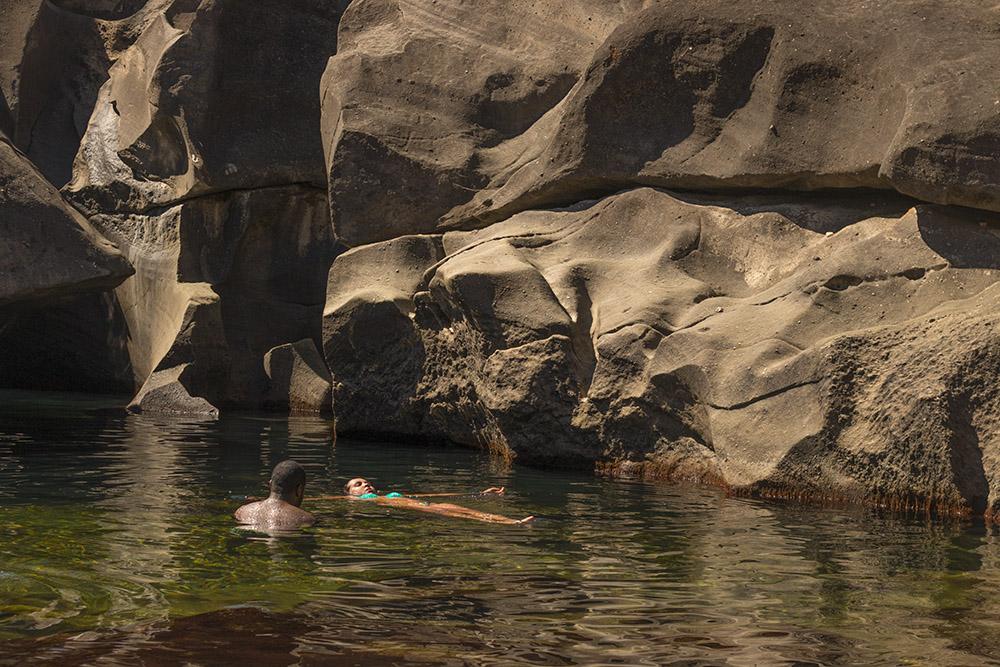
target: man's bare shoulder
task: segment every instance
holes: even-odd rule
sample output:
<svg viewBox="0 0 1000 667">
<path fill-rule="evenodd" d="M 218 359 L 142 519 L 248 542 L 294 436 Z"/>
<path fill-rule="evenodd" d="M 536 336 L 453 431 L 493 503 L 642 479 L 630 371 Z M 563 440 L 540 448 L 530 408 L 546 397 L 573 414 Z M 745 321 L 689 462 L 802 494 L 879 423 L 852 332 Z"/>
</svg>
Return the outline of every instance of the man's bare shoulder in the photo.
<svg viewBox="0 0 1000 667">
<path fill-rule="evenodd" d="M 289 503 L 279 500 L 270 499 L 247 504 L 241 507 L 233 515 L 241 524 L 256 525 L 268 528 L 293 528 L 309 526 L 315 522 L 315 518 L 312 514 Z"/>
<path fill-rule="evenodd" d="M 234 517 L 241 522 L 251 522 L 266 501 L 258 501 L 246 504 L 238 508 L 234 513 Z"/>
</svg>

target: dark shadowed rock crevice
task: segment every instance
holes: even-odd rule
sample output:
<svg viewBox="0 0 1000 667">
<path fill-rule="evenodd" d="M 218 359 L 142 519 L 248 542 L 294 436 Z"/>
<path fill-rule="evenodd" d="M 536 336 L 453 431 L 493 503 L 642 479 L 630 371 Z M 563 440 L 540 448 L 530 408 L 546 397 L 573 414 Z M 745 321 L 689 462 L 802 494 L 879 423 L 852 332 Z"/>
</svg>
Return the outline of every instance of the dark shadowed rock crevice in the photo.
<svg viewBox="0 0 1000 667">
<path fill-rule="evenodd" d="M 46 78 L 80 80 L 81 93 L 58 121 L 77 133 L 49 137 L 63 153 L 42 150 L 66 170 L 64 194 L 108 238 L 113 240 L 136 267 L 136 276 L 98 298 L 110 304 L 114 317 L 92 318 L 85 327 L 127 361 L 104 368 L 105 374 L 128 375 L 127 392 L 142 388 L 136 404 L 145 410 L 181 411 L 204 400 L 212 407 L 302 409 L 312 381 L 298 368 L 315 360 L 302 341 L 321 347 L 320 320 L 328 268 L 337 249 L 330 226 L 319 124 L 319 78 L 337 43 L 337 26 L 347 1 L 267 2 L 152 0 L 146 2 L 69 0 L 34 11 L 27 0 L 18 4 L 26 31 L 55 30 L 45 12 L 59 16 L 55 26 L 80 25 L 80 33 L 58 50 L 25 37 L 24 61 L 49 62 L 47 68 L 13 64 L 13 70 L 31 78 L 15 81 L 18 124 L 29 110 L 30 94 L 46 89 Z M 18 336 L 53 320 L 53 314 L 38 314 L 20 328 L 6 327 L 12 349 L 18 348 Z M 57 70 L 62 62 L 93 64 L 92 80 Z M 90 302 L 62 306 L 62 318 L 94 310 Z M 282 366 L 285 346 L 291 346 L 294 358 Z M 46 344 L 57 346 L 63 342 L 49 333 Z M 80 41 L 92 33 L 100 37 L 93 44 Z"/>
</svg>

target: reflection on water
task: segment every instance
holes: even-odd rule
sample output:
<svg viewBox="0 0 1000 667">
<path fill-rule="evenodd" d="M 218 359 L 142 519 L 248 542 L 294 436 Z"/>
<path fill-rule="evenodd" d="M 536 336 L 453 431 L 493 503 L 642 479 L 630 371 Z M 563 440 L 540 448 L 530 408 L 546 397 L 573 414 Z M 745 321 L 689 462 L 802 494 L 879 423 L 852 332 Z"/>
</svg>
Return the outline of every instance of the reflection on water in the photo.
<svg viewBox="0 0 1000 667">
<path fill-rule="evenodd" d="M 330 424 L 321 420 L 230 417 L 214 422 L 119 416 L 103 403 L 3 393 L 0 410 L 0 663 L 25 659 L 133 664 L 150 650 L 220 650 L 225 637 L 239 635 L 242 647 L 268 664 L 323 662 L 337 655 L 358 663 L 547 664 L 1000 664 L 1000 544 L 983 525 L 925 522 L 869 513 L 799 508 L 728 498 L 710 491 L 601 480 L 575 474 L 504 467 L 476 451 L 331 440 Z M 270 467 L 289 456 L 304 464 L 310 477 L 307 493 L 335 494 L 348 477 L 364 474 L 383 490 L 445 491 L 507 486 L 508 498 L 462 501 L 487 511 L 541 517 L 531 526 L 496 526 L 339 501 L 306 501 L 322 523 L 294 537 L 277 539 L 241 532 L 230 519 L 238 496 L 263 494 Z"/>
</svg>

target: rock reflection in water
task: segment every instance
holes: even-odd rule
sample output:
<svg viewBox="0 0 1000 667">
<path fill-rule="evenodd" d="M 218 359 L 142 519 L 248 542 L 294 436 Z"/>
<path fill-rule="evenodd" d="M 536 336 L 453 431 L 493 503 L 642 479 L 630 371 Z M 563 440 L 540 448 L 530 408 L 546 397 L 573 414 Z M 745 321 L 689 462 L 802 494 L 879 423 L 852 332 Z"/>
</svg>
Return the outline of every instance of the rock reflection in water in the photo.
<svg viewBox="0 0 1000 667">
<path fill-rule="evenodd" d="M 331 447 L 330 424 L 322 420 L 231 417 L 216 421 L 182 421 L 110 414 L 99 403 L 39 402 L 38 397 L 10 394 L 0 415 L 0 665 L 50 661 L 55 664 L 211 661 L 212 655 L 259 656 L 258 664 L 380 664 L 665 664 L 687 661 L 697 664 L 983 664 L 1000 654 L 1000 607 L 992 594 L 1000 583 L 1000 544 L 985 526 L 728 499 L 714 492 L 598 479 L 576 474 L 507 467 L 475 451 L 342 441 Z M 396 511 L 370 504 L 309 500 L 309 495 L 336 493 L 344 479 L 363 473 L 385 491 L 451 491 L 505 485 L 508 498 L 462 500 L 487 511 L 538 515 L 534 526 L 494 526 Z M 309 476 L 306 506 L 320 518 L 319 526 L 287 538 L 257 536 L 238 530 L 231 519 L 235 496 L 262 495 L 272 465 L 289 456 L 304 464 Z"/>
</svg>

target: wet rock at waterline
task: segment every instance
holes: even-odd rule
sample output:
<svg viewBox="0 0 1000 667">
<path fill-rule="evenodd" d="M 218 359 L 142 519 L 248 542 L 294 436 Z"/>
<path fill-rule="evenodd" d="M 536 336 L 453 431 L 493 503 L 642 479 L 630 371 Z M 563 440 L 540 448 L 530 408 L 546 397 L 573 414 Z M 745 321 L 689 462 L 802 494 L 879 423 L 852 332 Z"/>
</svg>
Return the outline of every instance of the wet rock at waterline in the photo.
<svg viewBox="0 0 1000 667">
<path fill-rule="evenodd" d="M 332 268 L 324 334 L 340 428 L 363 431 L 392 430 L 480 445 L 528 463 L 593 465 L 611 472 L 700 481 L 763 494 L 900 500 L 981 511 L 1000 507 L 1000 371 L 1000 307 L 1000 217 L 992 213 L 927 205 L 879 193 L 726 197 L 686 196 L 639 188 L 563 210 L 525 212 L 480 231 L 397 239 L 342 254 Z"/>
<path fill-rule="evenodd" d="M 265 407 L 295 414 L 332 414 L 332 391 L 330 374 L 324 361 L 312 340 L 304 339 L 295 343 L 276 346 L 264 356 L 264 369 L 269 381 Z"/>
<path fill-rule="evenodd" d="M 218 409 L 203 398 L 191 395 L 185 385 L 183 378 L 189 367 L 186 364 L 156 372 L 149 376 L 145 383 L 128 407 L 130 412 L 166 415 L 199 415 L 210 417 L 218 417 Z"/>
</svg>

